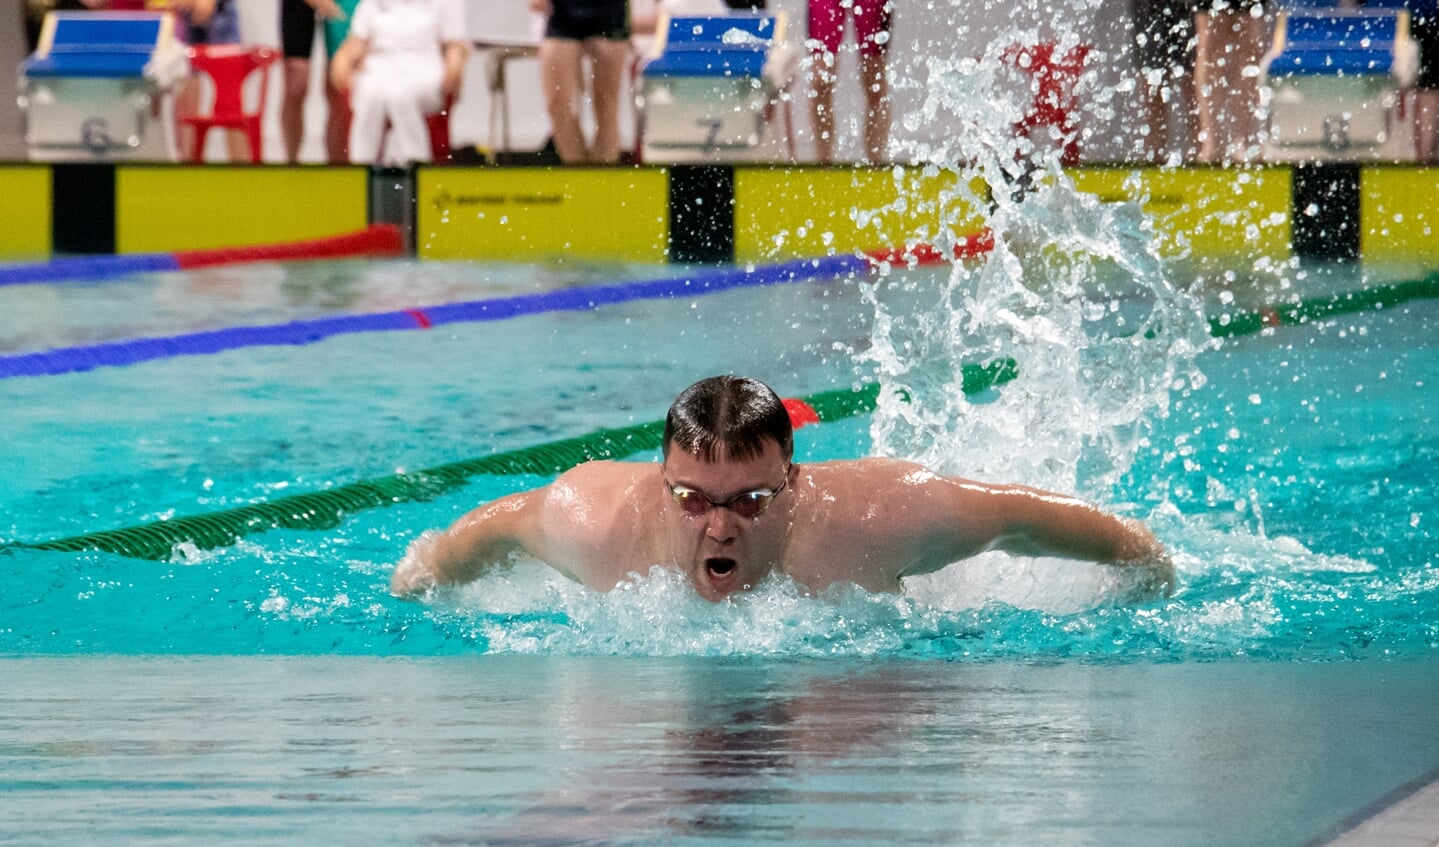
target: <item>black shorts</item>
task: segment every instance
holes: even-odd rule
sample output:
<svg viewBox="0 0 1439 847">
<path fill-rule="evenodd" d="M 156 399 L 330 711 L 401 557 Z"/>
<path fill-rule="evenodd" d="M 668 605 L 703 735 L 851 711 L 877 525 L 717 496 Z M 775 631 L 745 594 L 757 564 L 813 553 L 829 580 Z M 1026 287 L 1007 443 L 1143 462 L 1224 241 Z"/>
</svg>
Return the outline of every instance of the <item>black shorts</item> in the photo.
<svg viewBox="0 0 1439 847">
<path fill-rule="evenodd" d="M 302 0 L 281 0 L 280 11 L 280 24 L 283 55 L 288 58 L 310 59 L 313 51 L 316 26 L 316 14 L 314 9 Z"/>
<path fill-rule="evenodd" d="M 552 12 L 546 24 L 545 37 L 566 40 L 584 40 L 592 38 L 601 38 L 611 40 L 628 40 L 631 32 L 627 0 L 552 0 Z"/>
</svg>

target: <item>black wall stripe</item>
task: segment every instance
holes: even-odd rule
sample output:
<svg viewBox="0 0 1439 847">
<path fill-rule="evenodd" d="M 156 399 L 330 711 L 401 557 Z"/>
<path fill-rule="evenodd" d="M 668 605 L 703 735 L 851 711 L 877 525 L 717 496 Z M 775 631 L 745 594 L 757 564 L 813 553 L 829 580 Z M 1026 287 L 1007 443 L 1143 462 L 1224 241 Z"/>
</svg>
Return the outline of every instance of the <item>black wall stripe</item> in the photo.
<svg viewBox="0 0 1439 847">
<path fill-rule="evenodd" d="M 1354 260 L 1360 257 L 1360 165 L 1351 163 L 1300 164 L 1294 168 L 1292 184 L 1292 248 L 1298 257 L 1328 260 Z"/>
<path fill-rule="evenodd" d="M 100 163 L 56 164 L 51 166 L 52 186 L 52 226 L 53 252 L 60 254 L 114 254 L 116 247 L 116 220 L 115 165 Z"/>
<path fill-rule="evenodd" d="M 734 168 L 730 166 L 703 166 L 680 165 L 669 168 L 669 261 L 684 263 L 733 263 L 735 246 L 734 209 Z"/>
</svg>

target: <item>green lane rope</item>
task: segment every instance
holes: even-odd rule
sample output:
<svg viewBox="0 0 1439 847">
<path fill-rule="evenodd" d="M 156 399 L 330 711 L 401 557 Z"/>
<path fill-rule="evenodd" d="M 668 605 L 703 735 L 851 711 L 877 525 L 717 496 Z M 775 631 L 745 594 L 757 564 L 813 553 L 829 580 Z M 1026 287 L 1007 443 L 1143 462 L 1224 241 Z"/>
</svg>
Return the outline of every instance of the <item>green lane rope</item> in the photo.
<svg viewBox="0 0 1439 847">
<path fill-rule="evenodd" d="M 663 421 L 616 429 L 602 429 L 589 434 L 407 473 L 397 474 L 230 509 L 38 543 L 12 545 L 18 548 L 70 552 L 97 550 L 133 558 L 168 561 L 179 543 L 192 543 L 202 550 L 228 546 L 245 536 L 276 528 L 316 530 L 332 529 L 356 512 L 403 503 L 432 500 L 465 484 L 473 477 L 483 475 L 519 475 L 552 476 L 589 460 L 616 459 L 661 447 Z M 857 390 L 836 390 L 801 397 L 824 423 L 874 411 L 880 386 L 871 384 Z M 1003 384 L 1017 377 L 1017 364 L 1011 359 L 998 359 L 988 364 L 963 366 L 963 391 L 970 394 Z"/>
<path fill-rule="evenodd" d="M 1422 279 L 1378 286 L 1361 290 L 1302 300 L 1296 303 L 1265 307 L 1252 311 L 1237 311 L 1209 319 L 1210 333 L 1218 339 L 1256 333 L 1273 326 L 1296 324 L 1340 315 L 1390 307 L 1413 300 L 1439 298 L 1439 274 L 1432 274 Z"/>
</svg>

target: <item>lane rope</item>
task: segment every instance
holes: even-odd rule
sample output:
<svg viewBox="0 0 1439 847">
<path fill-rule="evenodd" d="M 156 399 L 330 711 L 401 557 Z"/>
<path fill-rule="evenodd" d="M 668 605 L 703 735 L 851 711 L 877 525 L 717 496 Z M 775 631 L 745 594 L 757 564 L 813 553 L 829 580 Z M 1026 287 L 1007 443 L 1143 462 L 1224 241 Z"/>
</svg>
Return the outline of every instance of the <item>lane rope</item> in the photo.
<svg viewBox="0 0 1439 847">
<path fill-rule="evenodd" d="M 69 257 L 33 264 L 0 266 L 0 287 L 17 285 L 107 281 L 143 272 L 167 272 L 244 263 L 271 261 L 298 261 L 355 257 L 391 257 L 404 255 L 403 233 L 396 225 L 373 225 L 360 231 L 322 238 L 274 244 L 162 253 Z"/>
</svg>

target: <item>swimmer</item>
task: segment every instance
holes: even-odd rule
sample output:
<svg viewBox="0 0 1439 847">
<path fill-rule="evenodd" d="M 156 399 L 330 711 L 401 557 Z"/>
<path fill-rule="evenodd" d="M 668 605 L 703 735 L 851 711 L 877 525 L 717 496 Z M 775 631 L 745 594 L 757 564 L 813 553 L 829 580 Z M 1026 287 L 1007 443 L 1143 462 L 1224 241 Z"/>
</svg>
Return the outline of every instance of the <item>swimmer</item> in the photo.
<svg viewBox="0 0 1439 847">
<path fill-rule="evenodd" d="M 763 382 L 731 375 L 701 380 L 680 394 L 666 416 L 662 463 L 596 461 L 576 466 L 545 487 L 506 496 L 468 513 L 443 533 L 428 533 L 413 543 L 393 573 L 391 589 L 398 596 L 418 596 L 434 586 L 472 581 L 516 553 L 528 554 L 594 590 L 607 591 L 658 564 L 682 572 L 699 595 L 712 602 L 754 587 L 774 572 L 815 593 L 837 584 L 853 584 L 873 592 L 899 592 L 904 577 L 933 572 L 987 550 L 1026 556 L 1052 556 L 1101 563 L 1130 571 L 1146 594 L 1168 594 L 1173 583 L 1173 564 L 1163 547 L 1143 525 L 1113 516 L 1076 499 L 1019 485 L 993 485 L 940 475 L 916 463 L 882 458 L 794 464 L 792 423 L 781 399 Z"/>
</svg>

